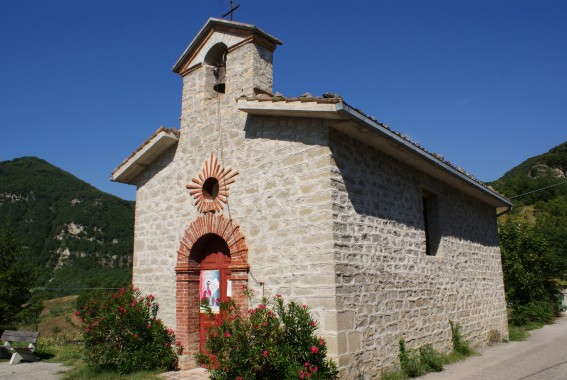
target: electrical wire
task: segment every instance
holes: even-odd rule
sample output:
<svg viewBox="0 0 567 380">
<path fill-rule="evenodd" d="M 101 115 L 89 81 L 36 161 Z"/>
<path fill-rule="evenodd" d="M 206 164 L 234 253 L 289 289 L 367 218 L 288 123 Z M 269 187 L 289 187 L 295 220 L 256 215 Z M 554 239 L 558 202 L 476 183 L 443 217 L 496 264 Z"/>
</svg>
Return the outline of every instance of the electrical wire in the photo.
<svg viewBox="0 0 567 380">
<path fill-rule="evenodd" d="M 567 180 L 562 182 L 548 186 L 538 189 L 528 192 L 511 197 L 508 198 L 511 199 L 512 199 L 537 192 L 563 184 L 567 183 Z"/>
</svg>

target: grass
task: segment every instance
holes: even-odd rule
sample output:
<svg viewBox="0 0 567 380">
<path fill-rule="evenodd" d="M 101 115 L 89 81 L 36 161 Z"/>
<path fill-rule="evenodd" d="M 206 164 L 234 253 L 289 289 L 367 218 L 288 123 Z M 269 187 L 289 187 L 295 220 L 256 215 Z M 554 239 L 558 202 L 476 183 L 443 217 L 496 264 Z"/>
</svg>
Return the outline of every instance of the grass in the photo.
<svg viewBox="0 0 567 380">
<path fill-rule="evenodd" d="M 541 328 L 546 324 L 533 322 L 526 325 L 521 326 L 509 325 L 509 341 L 525 341 L 530 336 L 529 331 Z"/>
<path fill-rule="evenodd" d="M 44 301 L 44 308 L 40 315 L 38 324 L 29 326 L 21 326 L 20 329 L 27 331 L 40 331 L 40 340 L 43 338 L 62 338 L 69 337 L 76 334 L 77 328 L 80 323 L 77 317 L 74 315 L 76 295 L 63 297 Z"/>
<path fill-rule="evenodd" d="M 469 357 L 478 354 L 472 350 L 470 354 L 463 354 L 455 351 L 451 351 L 447 353 L 439 353 L 442 360 L 443 366 L 451 364 L 465 360 Z M 390 370 L 385 372 L 381 374 L 380 380 L 406 380 L 410 378 L 408 375 L 401 370 Z"/>
<path fill-rule="evenodd" d="M 160 373 L 159 371 L 151 372 L 139 372 L 127 375 L 121 375 L 112 371 L 105 371 L 87 366 L 84 360 L 83 348 L 82 344 L 61 343 L 61 341 L 48 338 L 39 343 L 35 354 L 46 362 L 57 362 L 71 368 L 62 374 L 62 380 L 111 380 L 115 379 L 134 380 L 151 380 L 160 379 L 156 375 Z"/>
</svg>

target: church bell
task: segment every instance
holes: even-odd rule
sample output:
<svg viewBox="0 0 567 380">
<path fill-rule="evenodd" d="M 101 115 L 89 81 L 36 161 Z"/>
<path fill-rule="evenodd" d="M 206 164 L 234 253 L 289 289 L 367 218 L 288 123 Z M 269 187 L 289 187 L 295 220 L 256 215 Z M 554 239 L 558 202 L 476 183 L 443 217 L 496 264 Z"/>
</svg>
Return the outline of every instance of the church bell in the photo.
<svg viewBox="0 0 567 380">
<path fill-rule="evenodd" d="M 214 68 L 213 69 L 213 73 L 216 79 L 216 81 L 213 87 L 213 89 L 217 92 L 221 93 L 225 93 L 225 83 L 226 67 L 224 63 L 220 63 Z"/>
</svg>

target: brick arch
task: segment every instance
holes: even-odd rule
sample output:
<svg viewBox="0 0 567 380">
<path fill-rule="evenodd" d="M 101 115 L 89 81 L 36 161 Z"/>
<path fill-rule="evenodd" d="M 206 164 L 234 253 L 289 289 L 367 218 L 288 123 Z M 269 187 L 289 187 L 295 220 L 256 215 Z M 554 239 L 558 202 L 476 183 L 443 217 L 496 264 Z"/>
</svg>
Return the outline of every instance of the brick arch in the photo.
<svg viewBox="0 0 567 380">
<path fill-rule="evenodd" d="M 180 242 L 175 270 L 176 274 L 176 337 L 184 347 L 184 353 L 191 355 L 199 350 L 199 306 L 200 300 L 199 293 L 200 267 L 199 261 L 201 257 L 198 251 L 202 245 L 198 243 L 212 234 L 218 236 L 226 242 L 231 256 L 231 263 L 229 267 L 234 301 L 239 307 L 244 309 L 247 307 L 246 300 L 241 292 L 242 286 L 247 286 L 249 269 L 248 262 L 248 249 L 243 235 L 240 230 L 239 226 L 230 219 L 218 214 L 208 213 L 201 215 L 189 225 Z"/>
<path fill-rule="evenodd" d="M 177 266 L 187 264 L 190 266 L 199 264 L 191 256 L 191 251 L 198 239 L 208 234 L 214 234 L 220 236 L 228 245 L 233 266 L 244 265 L 247 267 L 248 257 L 248 249 L 243 235 L 240 230 L 240 227 L 231 220 L 219 214 L 207 213 L 200 216 L 194 221 L 189 226 L 180 242 L 177 259 Z"/>
</svg>

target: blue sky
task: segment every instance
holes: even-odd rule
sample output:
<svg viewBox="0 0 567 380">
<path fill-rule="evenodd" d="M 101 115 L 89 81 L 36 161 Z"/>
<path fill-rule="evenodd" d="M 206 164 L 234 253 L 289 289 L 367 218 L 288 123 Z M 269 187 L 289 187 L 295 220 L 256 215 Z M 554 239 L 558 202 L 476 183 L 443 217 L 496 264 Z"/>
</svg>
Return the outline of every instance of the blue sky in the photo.
<svg viewBox="0 0 567 380">
<path fill-rule="evenodd" d="M 495 180 L 527 158 L 542 153 L 567 140 L 567 1 L 537 0 L 528 1 L 482 0 L 296 1 L 234 0 L 241 5 L 234 20 L 254 24 L 285 42 L 274 53 L 274 90 L 288 96 L 337 92 L 351 105 L 358 108 L 485 181 Z M 219 17 L 229 8 L 226 0 L 0 0 L 0 161 L 26 156 L 38 156 L 107 192 L 134 200 L 136 187 L 109 182 L 111 172 L 160 126 L 179 127 L 182 79 L 170 69 L 209 17 Z"/>
</svg>

